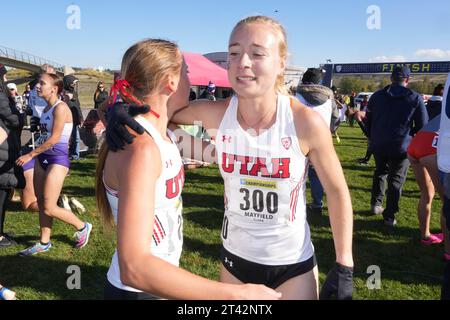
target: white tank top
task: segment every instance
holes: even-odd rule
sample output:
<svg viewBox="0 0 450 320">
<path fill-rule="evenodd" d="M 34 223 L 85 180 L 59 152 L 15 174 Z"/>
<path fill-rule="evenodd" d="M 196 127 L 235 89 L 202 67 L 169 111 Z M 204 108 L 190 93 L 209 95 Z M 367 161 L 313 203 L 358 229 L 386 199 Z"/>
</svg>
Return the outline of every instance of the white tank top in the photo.
<svg viewBox="0 0 450 320">
<path fill-rule="evenodd" d="M 147 132 L 154 140 L 160 152 L 161 156 L 162 171 L 156 182 L 155 200 L 154 223 L 153 234 L 151 235 L 151 248 L 148 249 L 154 255 L 178 267 L 183 244 L 182 229 L 183 225 L 182 220 L 182 201 L 181 194 L 184 183 L 184 169 L 181 157 L 176 144 L 176 139 L 173 133 L 169 130 L 167 130 L 172 142 L 165 141 L 156 129 L 145 118 L 138 116 L 135 120 L 142 125 Z M 107 276 L 110 283 L 116 287 L 127 291 L 140 292 L 140 290 L 122 284 L 120 277 L 120 272 L 117 249 L 113 256 L 111 264 Z M 118 196 L 118 192 L 110 188 L 104 183 L 108 200 L 116 223 L 117 223 Z M 145 201 L 145 194 L 141 195 Z"/>
<path fill-rule="evenodd" d="M 450 173 L 450 72 L 449 74 L 446 83 L 443 97 L 442 106 L 441 119 L 437 153 L 439 169 L 444 172 Z"/>
<path fill-rule="evenodd" d="M 266 265 L 281 265 L 297 263 L 310 259 L 314 252 L 310 237 L 310 232 L 306 217 L 305 180 L 307 174 L 308 160 L 301 152 L 295 128 L 289 96 L 278 95 L 276 122 L 272 127 L 258 136 L 251 136 L 241 128 L 237 120 L 238 98 L 232 98 L 219 128 L 216 139 L 216 148 L 220 170 L 224 180 L 225 192 L 224 197 L 225 211 L 221 237 L 226 250 L 246 260 Z"/>
<path fill-rule="evenodd" d="M 45 142 L 52 134 L 54 118 L 53 114 L 55 107 L 63 101 L 59 100 L 46 112 L 43 112 L 41 116 L 40 121 L 41 132 L 39 138 L 34 145 L 39 146 Z M 69 143 L 73 127 L 73 123 L 65 123 L 59 140 L 56 144 L 67 144 Z"/>
</svg>

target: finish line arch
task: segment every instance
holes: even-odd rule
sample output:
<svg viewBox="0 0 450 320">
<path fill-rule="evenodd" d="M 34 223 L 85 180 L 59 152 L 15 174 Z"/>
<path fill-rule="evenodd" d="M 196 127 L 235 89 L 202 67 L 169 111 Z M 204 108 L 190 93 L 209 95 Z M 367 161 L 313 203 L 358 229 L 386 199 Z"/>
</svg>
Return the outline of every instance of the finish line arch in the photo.
<svg viewBox="0 0 450 320">
<path fill-rule="evenodd" d="M 378 63 L 357 63 L 335 64 L 326 64 L 322 66 L 326 72 L 323 81 L 323 85 L 330 87 L 332 86 L 333 76 L 338 75 L 367 74 L 390 74 L 395 66 L 408 66 L 410 69 L 412 74 L 446 74 L 450 73 L 450 61 L 434 61 L 432 62 L 400 62 Z"/>
</svg>

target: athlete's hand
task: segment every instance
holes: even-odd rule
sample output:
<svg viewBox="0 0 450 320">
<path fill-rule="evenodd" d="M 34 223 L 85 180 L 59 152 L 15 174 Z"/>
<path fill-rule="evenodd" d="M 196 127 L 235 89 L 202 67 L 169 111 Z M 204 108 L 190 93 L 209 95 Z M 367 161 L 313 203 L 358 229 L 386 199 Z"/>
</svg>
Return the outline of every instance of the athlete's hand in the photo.
<svg viewBox="0 0 450 320">
<path fill-rule="evenodd" d="M 332 270 L 329 272 L 321 290 L 319 298 L 321 300 L 328 300 L 334 298 L 338 300 L 352 300 L 353 284 L 353 268 L 347 267 L 340 264 L 336 262 L 336 263 Z"/>
<path fill-rule="evenodd" d="M 29 154 L 26 154 L 20 157 L 16 160 L 16 164 L 17 166 L 21 166 L 25 165 L 25 164 L 33 159 L 33 156 L 32 158 L 31 153 L 27 153 Z"/>
<path fill-rule="evenodd" d="M 282 294 L 270 288 L 263 285 L 251 284 L 245 284 L 240 287 L 242 287 L 242 291 L 237 299 L 241 300 L 277 300 L 281 298 Z"/>
<path fill-rule="evenodd" d="M 150 107 L 146 105 L 142 106 L 132 104 L 120 103 L 116 103 L 108 109 L 106 116 L 107 120 L 106 133 L 106 139 L 109 149 L 113 151 L 116 151 L 124 148 L 126 144 L 131 144 L 136 137 L 130 133 L 125 126 L 127 126 L 139 134 L 144 134 L 144 129 L 133 117 L 139 114 L 144 114 L 150 111 Z"/>
</svg>

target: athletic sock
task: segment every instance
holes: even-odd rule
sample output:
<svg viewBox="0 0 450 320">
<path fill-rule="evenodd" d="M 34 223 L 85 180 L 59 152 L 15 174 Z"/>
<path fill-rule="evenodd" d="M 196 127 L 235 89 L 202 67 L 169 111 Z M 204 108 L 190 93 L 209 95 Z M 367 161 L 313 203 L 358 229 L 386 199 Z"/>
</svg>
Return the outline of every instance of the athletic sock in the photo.
<svg viewBox="0 0 450 320">
<path fill-rule="evenodd" d="M 49 243 L 50 242 L 44 243 L 40 241 L 40 244 L 43 246 L 47 246 Z"/>
</svg>

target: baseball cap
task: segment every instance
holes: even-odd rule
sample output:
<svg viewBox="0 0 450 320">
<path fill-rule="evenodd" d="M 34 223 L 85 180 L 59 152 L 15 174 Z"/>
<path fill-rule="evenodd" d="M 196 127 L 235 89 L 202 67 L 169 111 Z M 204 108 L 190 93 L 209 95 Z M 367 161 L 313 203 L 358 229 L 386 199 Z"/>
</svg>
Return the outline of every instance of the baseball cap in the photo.
<svg viewBox="0 0 450 320">
<path fill-rule="evenodd" d="M 64 89 L 69 90 L 71 85 L 75 84 L 79 79 L 72 75 L 67 75 L 63 77 L 63 79 Z"/>
<path fill-rule="evenodd" d="M 409 67 L 407 66 L 395 66 L 392 72 L 392 79 L 395 81 L 401 82 L 402 81 L 409 78 L 411 73 Z"/>
<path fill-rule="evenodd" d="M 302 78 L 302 83 L 305 84 L 319 84 L 322 79 L 322 70 L 318 68 L 308 68 L 306 72 L 304 74 Z"/>
<path fill-rule="evenodd" d="M 11 90 L 13 89 L 17 91 L 17 87 L 15 83 L 8 83 L 7 86 L 8 89 Z"/>
</svg>

